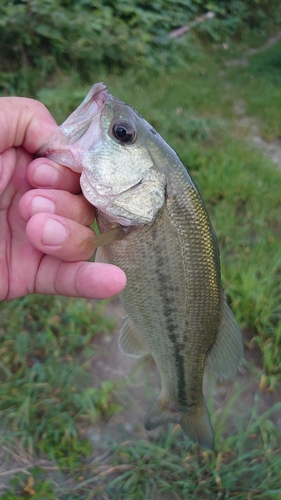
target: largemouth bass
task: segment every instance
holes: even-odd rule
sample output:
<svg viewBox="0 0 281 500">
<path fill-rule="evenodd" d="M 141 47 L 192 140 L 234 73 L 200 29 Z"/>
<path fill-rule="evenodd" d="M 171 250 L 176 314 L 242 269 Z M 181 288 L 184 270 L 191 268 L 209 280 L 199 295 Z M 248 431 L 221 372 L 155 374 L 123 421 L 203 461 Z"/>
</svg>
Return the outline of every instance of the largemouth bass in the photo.
<svg viewBox="0 0 281 500">
<path fill-rule="evenodd" d="M 97 83 L 91 90 L 77 110 L 60 126 L 56 134 L 39 152 L 80 173 L 83 195 L 97 208 L 97 221 L 103 240 L 99 258 L 120 266 L 127 274 L 127 286 L 119 296 L 128 315 L 121 330 L 119 345 L 123 353 L 136 359 L 151 353 L 161 374 L 162 392 L 147 414 L 144 424 L 147 431 L 165 423 L 179 423 L 190 438 L 204 447 L 214 448 L 214 434 L 202 391 L 203 376 L 206 358 L 218 377 L 228 379 L 234 375 L 243 357 L 242 337 L 234 317 L 224 299 L 221 283 L 219 250 L 215 234 L 202 199 L 194 182 L 178 156 L 148 122 L 127 104 L 109 94 L 103 83 Z"/>
</svg>

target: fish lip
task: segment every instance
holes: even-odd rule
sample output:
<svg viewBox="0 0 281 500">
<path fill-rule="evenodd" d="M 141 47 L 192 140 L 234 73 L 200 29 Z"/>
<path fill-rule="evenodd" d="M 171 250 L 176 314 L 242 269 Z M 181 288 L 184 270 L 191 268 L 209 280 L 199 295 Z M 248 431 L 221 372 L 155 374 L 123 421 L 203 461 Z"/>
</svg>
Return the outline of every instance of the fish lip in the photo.
<svg viewBox="0 0 281 500">
<path fill-rule="evenodd" d="M 79 150 L 75 153 L 69 149 L 86 133 L 93 122 L 97 121 L 106 102 L 110 99 L 110 95 L 104 83 L 100 82 L 92 86 L 92 87 L 84 100 L 72 114 L 60 125 L 55 133 L 47 143 L 42 146 L 36 154 L 37 157 L 47 157 L 56 161 L 74 170 L 81 172 L 81 166 L 74 166 L 83 151 Z M 60 154 L 65 159 L 61 161 L 59 159 Z"/>
<path fill-rule="evenodd" d="M 110 95 L 107 90 L 106 85 L 102 82 L 96 84 L 92 87 L 84 100 L 72 114 L 65 120 L 60 127 L 64 135 L 69 138 L 68 144 L 71 144 L 77 141 L 88 129 L 93 120 L 99 115 Z M 79 129 L 76 134 L 72 134 L 73 130 L 71 129 L 75 126 L 76 128 L 79 124 Z"/>
</svg>

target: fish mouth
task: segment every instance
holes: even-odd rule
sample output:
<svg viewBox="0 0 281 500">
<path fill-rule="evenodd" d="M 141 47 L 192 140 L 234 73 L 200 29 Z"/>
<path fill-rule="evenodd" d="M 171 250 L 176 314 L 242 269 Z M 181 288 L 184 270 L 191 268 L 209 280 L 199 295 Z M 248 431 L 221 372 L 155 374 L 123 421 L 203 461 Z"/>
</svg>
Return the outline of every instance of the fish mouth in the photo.
<svg viewBox="0 0 281 500">
<path fill-rule="evenodd" d="M 84 151 L 90 148 L 91 145 L 98 141 L 102 134 L 101 126 L 99 122 L 100 115 L 109 96 L 106 86 L 103 82 L 93 85 L 86 97 L 76 110 L 67 118 L 57 130 L 50 140 L 37 152 L 37 156 L 45 156 L 81 174 L 82 170 L 81 158 Z"/>
<path fill-rule="evenodd" d="M 108 98 L 109 94 L 104 83 L 102 82 L 96 84 L 92 87 L 84 100 L 80 105 L 67 119 L 61 126 L 63 132 L 65 137 L 68 138 L 68 144 L 72 144 L 78 140 L 88 129 L 92 122 L 96 120 L 103 108 L 105 103 Z"/>
</svg>

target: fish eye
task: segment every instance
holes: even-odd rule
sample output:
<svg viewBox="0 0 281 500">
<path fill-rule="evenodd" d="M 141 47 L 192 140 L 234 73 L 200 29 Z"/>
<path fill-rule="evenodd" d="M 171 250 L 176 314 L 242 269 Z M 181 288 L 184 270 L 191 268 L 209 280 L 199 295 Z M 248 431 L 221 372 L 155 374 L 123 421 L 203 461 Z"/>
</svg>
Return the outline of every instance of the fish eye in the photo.
<svg viewBox="0 0 281 500">
<path fill-rule="evenodd" d="M 112 133 L 113 135 L 119 142 L 124 143 L 130 143 L 134 140 L 136 133 L 134 129 L 130 123 L 120 121 L 120 122 L 115 123 L 112 129 Z"/>
</svg>

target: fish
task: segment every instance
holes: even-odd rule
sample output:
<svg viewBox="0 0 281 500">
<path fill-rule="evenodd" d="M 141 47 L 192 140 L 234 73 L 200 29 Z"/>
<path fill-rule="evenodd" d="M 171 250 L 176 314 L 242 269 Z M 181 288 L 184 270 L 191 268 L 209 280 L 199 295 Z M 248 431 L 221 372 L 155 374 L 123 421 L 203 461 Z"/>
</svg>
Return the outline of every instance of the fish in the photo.
<svg viewBox="0 0 281 500">
<path fill-rule="evenodd" d="M 80 183 L 85 198 L 96 207 L 96 217 L 100 235 L 96 236 L 97 260 L 114 264 L 122 268 L 127 275 L 127 285 L 119 296 L 127 315 L 120 333 L 118 344 L 124 354 L 136 360 L 151 354 L 161 376 L 161 392 L 143 420 L 145 429 L 150 430 L 167 423 L 179 424 L 190 439 L 204 448 L 213 449 L 215 444 L 214 432 L 202 389 L 205 366 L 207 361 L 218 379 L 229 379 L 234 376 L 243 358 L 243 344 L 241 332 L 233 314 L 225 300 L 221 282 L 220 257 L 217 239 L 204 203 L 195 182 L 177 154 L 149 123 L 134 109 L 108 92 L 105 84 L 101 82 L 94 85 L 78 108 L 69 116 L 39 153 L 81 174 Z"/>
</svg>

